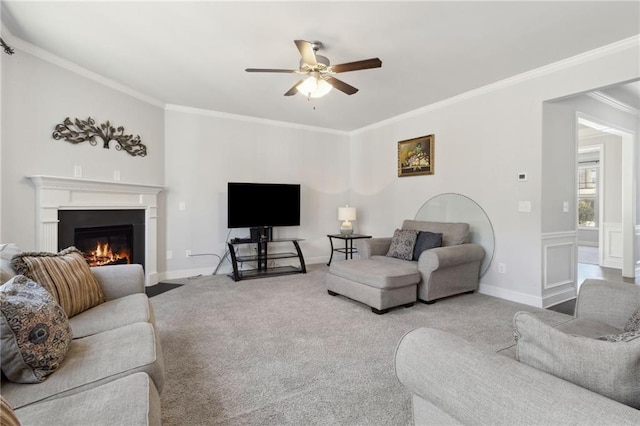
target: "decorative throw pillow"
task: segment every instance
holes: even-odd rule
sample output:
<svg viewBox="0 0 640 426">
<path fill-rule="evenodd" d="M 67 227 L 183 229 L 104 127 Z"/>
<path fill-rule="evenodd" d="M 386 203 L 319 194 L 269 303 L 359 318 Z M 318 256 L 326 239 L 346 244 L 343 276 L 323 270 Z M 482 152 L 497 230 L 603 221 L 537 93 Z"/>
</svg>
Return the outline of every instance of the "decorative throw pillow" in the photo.
<svg viewBox="0 0 640 426">
<path fill-rule="evenodd" d="M 543 371 L 632 407 L 640 410 L 640 387 L 638 383 L 640 376 L 640 339 L 635 339 L 622 343 L 609 342 L 586 337 L 569 335 L 544 323 L 528 312 L 518 312 L 514 317 L 516 344 L 516 359 L 539 370 Z"/>
<path fill-rule="evenodd" d="M 9 404 L 5 399 L 5 398 L 0 395 L 0 425 L 5 426 L 20 426 L 20 423 L 15 414 L 12 408 Z"/>
<path fill-rule="evenodd" d="M 39 283 L 52 294 L 55 300 L 62 306 L 68 317 L 72 317 L 103 302 L 104 298 L 101 288 L 81 252 L 74 247 L 70 247 L 56 254 L 52 253 L 41 253 L 27 252 L 19 254 L 12 259 L 12 265 L 16 272 L 26 276 Z"/>
<path fill-rule="evenodd" d="M 413 256 L 413 251 L 418 232 L 417 230 L 396 229 L 392 238 L 391 244 L 386 256 L 398 258 L 406 260 L 412 260 Z"/>
<path fill-rule="evenodd" d="M 624 327 L 624 331 L 627 332 L 640 331 L 640 307 L 639 307 L 627 322 Z"/>
<path fill-rule="evenodd" d="M 442 246 L 442 240 L 443 234 L 424 231 L 420 231 L 417 236 L 417 237 L 413 251 L 413 260 L 418 260 L 423 251 Z"/>
<path fill-rule="evenodd" d="M 0 244 L 0 285 L 16 275 L 14 271 L 11 266 L 11 261 L 12 257 L 20 252 L 20 251 L 17 245 L 12 243 Z"/>
<path fill-rule="evenodd" d="M 635 331 L 623 332 L 622 333 L 599 337 L 598 340 L 602 340 L 612 342 L 628 342 L 640 338 L 640 329 Z"/>
<path fill-rule="evenodd" d="M 2 371 L 9 380 L 21 383 L 38 383 L 44 381 L 46 377 L 57 369 L 67 352 L 72 338 L 72 334 L 68 319 L 64 311 L 47 290 L 37 283 L 22 275 L 18 275 L 0 287 L 0 355 L 2 359 Z"/>
</svg>

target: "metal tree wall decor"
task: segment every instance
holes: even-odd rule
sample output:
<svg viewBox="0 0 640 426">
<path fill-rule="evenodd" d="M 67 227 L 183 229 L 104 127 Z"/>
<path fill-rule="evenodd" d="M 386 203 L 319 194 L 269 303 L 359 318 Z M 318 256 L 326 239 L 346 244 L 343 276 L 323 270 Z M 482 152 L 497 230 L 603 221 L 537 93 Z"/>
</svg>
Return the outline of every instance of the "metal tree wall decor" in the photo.
<svg viewBox="0 0 640 426">
<path fill-rule="evenodd" d="M 139 135 L 124 135 L 124 127 L 120 126 L 117 129 L 107 121 L 97 126 L 94 119 L 90 117 L 86 120 L 80 120 L 76 118 L 74 122 L 68 117 L 60 124 L 56 125 L 55 130 L 52 135 L 54 139 L 58 140 L 62 139 L 68 142 L 75 144 L 81 143 L 87 141 L 94 146 L 99 142 L 95 138 L 100 138 L 103 143 L 103 148 L 110 149 L 109 144 L 111 140 L 117 141 L 116 150 L 124 150 L 131 155 L 144 157 L 147 153 L 146 145 L 142 144 Z"/>
<path fill-rule="evenodd" d="M 0 45 L 3 49 L 5 53 L 9 55 L 13 55 L 15 53 L 14 49 L 7 45 L 4 40 L 0 37 Z"/>
</svg>

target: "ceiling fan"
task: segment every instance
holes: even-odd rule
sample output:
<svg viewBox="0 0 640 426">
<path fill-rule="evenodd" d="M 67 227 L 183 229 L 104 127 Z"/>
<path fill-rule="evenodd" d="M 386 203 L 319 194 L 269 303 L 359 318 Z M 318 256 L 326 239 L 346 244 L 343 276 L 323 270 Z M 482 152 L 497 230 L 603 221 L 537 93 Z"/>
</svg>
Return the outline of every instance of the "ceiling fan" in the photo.
<svg viewBox="0 0 640 426">
<path fill-rule="evenodd" d="M 329 59 L 324 56 L 315 53 L 322 47 L 322 43 L 318 41 L 311 42 L 302 40 L 293 40 L 302 56 L 298 69 L 271 69 L 247 68 L 245 72 L 295 73 L 307 76 L 300 80 L 283 95 L 290 96 L 299 92 L 309 97 L 320 97 L 326 95 L 333 87 L 348 95 L 352 95 L 356 93 L 358 89 L 334 77 L 333 74 L 366 69 L 381 67 L 382 61 L 378 58 L 374 58 L 352 62 L 335 65 L 330 65 Z"/>
</svg>

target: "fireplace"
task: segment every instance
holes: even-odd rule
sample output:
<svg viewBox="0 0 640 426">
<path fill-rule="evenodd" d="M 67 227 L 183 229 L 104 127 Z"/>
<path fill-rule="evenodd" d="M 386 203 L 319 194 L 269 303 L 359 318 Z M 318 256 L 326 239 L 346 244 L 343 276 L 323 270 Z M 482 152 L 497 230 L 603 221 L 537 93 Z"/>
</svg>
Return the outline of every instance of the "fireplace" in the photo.
<svg viewBox="0 0 640 426">
<path fill-rule="evenodd" d="M 98 266 L 136 263 L 144 266 L 145 240 L 145 219 L 144 210 L 58 210 L 58 237 L 59 251 L 70 246 L 74 246 L 82 252 L 90 266 Z"/>
<path fill-rule="evenodd" d="M 33 182 L 36 193 L 36 250 L 52 252 L 74 244 L 74 231 L 65 231 L 64 240 L 58 235 L 59 225 L 59 212 L 66 214 L 73 211 L 111 211 L 116 210 L 135 211 L 145 217 L 141 225 L 138 219 L 129 223 L 133 225 L 133 262 L 144 264 L 146 286 L 158 283 L 157 261 L 158 257 L 158 195 L 165 187 L 155 185 L 102 181 L 76 178 L 35 175 L 27 177 Z M 111 223 L 77 225 L 81 228 L 119 225 Z M 142 253 L 136 252 L 143 249 Z"/>
</svg>

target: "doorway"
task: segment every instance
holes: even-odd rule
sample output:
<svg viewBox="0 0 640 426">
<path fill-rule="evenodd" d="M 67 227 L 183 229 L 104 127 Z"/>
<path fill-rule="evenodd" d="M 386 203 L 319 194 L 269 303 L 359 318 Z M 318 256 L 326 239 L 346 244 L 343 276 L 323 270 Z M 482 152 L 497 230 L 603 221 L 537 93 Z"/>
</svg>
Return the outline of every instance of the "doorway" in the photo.
<svg viewBox="0 0 640 426">
<path fill-rule="evenodd" d="M 634 225 L 635 212 L 634 208 L 635 198 L 633 181 L 634 175 L 635 142 L 633 134 L 593 118 L 578 113 L 577 124 L 578 129 L 577 184 L 577 200 L 578 286 L 587 278 L 607 278 L 620 280 L 624 277 L 635 280 Z"/>
</svg>

